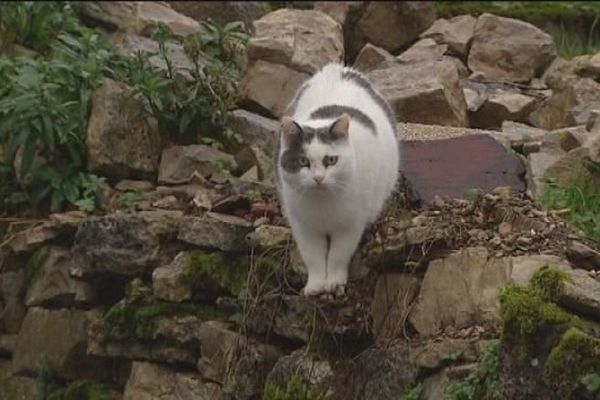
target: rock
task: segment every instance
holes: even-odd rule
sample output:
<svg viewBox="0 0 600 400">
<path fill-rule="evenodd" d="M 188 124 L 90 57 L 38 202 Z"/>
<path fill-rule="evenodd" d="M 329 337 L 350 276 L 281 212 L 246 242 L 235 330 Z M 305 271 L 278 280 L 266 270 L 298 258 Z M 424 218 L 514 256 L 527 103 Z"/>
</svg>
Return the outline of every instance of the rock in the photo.
<svg viewBox="0 0 600 400">
<path fill-rule="evenodd" d="M 59 377 L 65 379 L 86 379 L 111 380 L 111 361 L 86 354 L 88 317 L 85 312 L 72 310 L 46 310 L 32 306 L 28 311 L 19 334 L 13 358 L 15 373 L 20 374 L 25 374 L 33 376 L 37 373 L 40 363 L 44 358 L 49 369 Z"/>
<path fill-rule="evenodd" d="M 224 169 L 231 170 L 235 169 L 235 161 L 232 155 L 224 153 L 209 146 L 201 145 L 173 146 L 164 150 L 161 157 L 158 179 L 159 183 L 164 184 L 182 184 L 190 182 L 194 173 L 197 173 L 208 180 L 213 174 L 217 174 Z"/>
<path fill-rule="evenodd" d="M 198 362 L 198 369 L 204 378 L 224 385 L 226 393 L 230 392 L 238 398 L 248 398 L 261 392 L 267 375 L 281 354 L 274 346 L 260 344 L 253 341 L 236 332 L 231 331 L 232 325 L 214 321 L 210 321 L 203 324 L 198 333 L 202 347 L 202 356 Z"/>
<path fill-rule="evenodd" d="M 410 123 L 397 123 L 397 129 L 398 137 L 402 142 L 407 141 L 427 141 L 460 137 L 470 135 L 484 134 L 496 138 L 501 138 L 497 131 L 484 130 L 480 129 L 474 129 L 437 125 Z"/>
<path fill-rule="evenodd" d="M 375 288 L 373 300 L 371 307 L 371 313 L 373 320 L 373 329 L 377 342 L 382 343 L 387 343 L 394 339 L 398 338 L 402 331 L 406 322 L 411 306 L 419 291 L 420 281 L 408 274 L 390 273 L 391 274 L 380 275 Z"/>
<path fill-rule="evenodd" d="M 501 131 L 509 137 L 511 143 L 511 147 L 516 150 L 528 142 L 541 142 L 543 138 L 547 135 L 548 131 L 521 123 L 508 120 L 502 121 Z"/>
<path fill-rule="evenodd" d="M 242 104 L 251 109 L 258 109 L 263 113 L 267 113 L 271 116 L 278 118 L 282 116 L 286 108 L 293 98 L 297 90 L 310 76 L 304 73 L 296 71 L 286 66 L 258 60 L 249 65 L 243 77 L 240 86 Z"/>
<path fill-rule="evenodd" d="M 182 36 L 186 36 L 190 34 L 206 31 L 198 22 L 175 11 L 165 2 L 126 1 L 117 3 L 104 1 L 102 2 L 84 4 L 82 11 L 85 17 L 89 18 L 98 22 L 102 25 L 128 33 L 143 34 L 149 34 L 154 27 L 160 24 L 166 25 L 175 35 Z"/>
<path fill-rule="evenodd" d="M 600 270 L 600 252 L 593 249 L 578 241 L 574 240 L 569 243 L 566 254 L 570 262 L 577 268 L 587 270 Z"/>
<path fill-rule="evenodd" d="M 521 177 L 525 174 L 525 168 L 521 160 L 515 155 L 510 153 L 499 143 L 488 135 L 476 134 L 432 141 L 403 141 L 401 148 L 404 165 L 402 173 L 408 181 L 416 196 L 424 202 L 431 202 L 436 194 L 440 196 L 448 196 L 452 198 L 464 198 L 468 189 L 478 188 L 488 193 L 498 186 L 511 186 L 515 192 L 524 192 L 525 185 Z M 467 162 L 464 157 L 465 153 L 473 155 Z"/>
<path fill-rule="evenodd" d="M 548 169 L 554 165 L 560 160 L 564 153 L 556 150 L 547 150 L 533 153 L 532 153 L 527 156 L 528 160 L 527 165 L 527 175 L 528 189 L 534 198 L 540 198 L 544 192 L 545 184 L 546 181 L 545 176 Z"/>
<path fill-rule="evenodd" d="M 77 280 L 70 276 L 70 271 L 73 265 L 70 251 L 55 247 L 49 249 L 44 261 L 39 266 L 29 285 L 25 298 L 25 302 L 28 307 L 37 306 L 69 308 L 74 306 L 83 307 L 89 306 L 93 303 L 96 294 L 95 290 L 92 286 L 85 282 Z"/>
<path fill-rule="evenodd" d="M 132 191 L 135 192 L 149 192 L 153 190 L 155 186 L 153 182 L 146 181 L 122 180 L 115 185 L 115 189 L 122 192 Z"/>
<path fill-rule="evenodd" d="M 215 21 L 221 23 L 225 23 L 238 21 L 242 21 L 247 29 L 252 29 L 252 22 L 264 15 L 265 11 L 260 2 L 252 1 L 225 1 L 217 3 L 203 2 L 172 1 L 168 4 L 176 11 L 197 21 Z"/>
<path fill-rule="evenodd" d="M 459 329 L 474 325 L 497 325 L 500 321 L 497 294 L 500 287 L 508 283 L 510 275 L 510 260 L 489 258 L 489 252 L 484 248 L 467 248 L 451 255 L 446 258 L 432 261 L 427 269 L 417 301 L 408 319 L 422 337 L 432 336 L 449 327 Z"/>
<path fill-rule="evenodd" d="M 169 400 L 175 398 L 181 400 L 224 400 L 224 395 L 217 384 L 202 381 L 197 375 L 190 373 L 179 373 L 156 364 L 144 362 L 134 362 L 132 366 L 131 373 L 125 389 L 123 400 L 153 399 L 160 400 Z"/>
<path fill-rule="evenodd" d="M 477 19 L 471 15 L 460 15 L 447 20 L 443 18 L 436 20 L 433 25 L 419 36 L 421 38 L 430 38 L 434 40 L 438 43 L 447 45 L 449 52 L 463 60 L 466 60 L 473 37 Z"/>
<path fill-rule="evenodd" d="M 26 313 L 26 309 L 23 303 L 23 296 L 25 289 L 25 274 L 21 271 L 7 272 L 0 274 L 0 332 L 15 334 L 19 332 L 21 325 Z"/>
<path fill-rule="evenodd" d="M 283 247 L 290 243 L 292 239 L 290 230 L 288 227 L 267 225 L 261 225 L 246 236 L 246 240 L 253 246 L 265 248 Z"/>
<path fill-rule="evenodd" d="M 0 334 L 0 356 L 6 356 L 10 357 L 14 352 L 16 346 L 17 336 L 16 334 L 7 335 L 3 334 Z"/>
<path fill-rule="evenodd" d="M 59 237 L 63 235 L 67 235 L 73 233 L 81 222 L 86 218 L 86 214 L 78 210 L 59 214 L 51 214 L 48 219 L 40 224 L 28 229 L 16 233 L 8 243 L 8 245 L 14 253 L 19 253 L 32 252 L 42 244 Z"/>
<path fill-rule="evenodd" d="M 212 213 L 208 213 L 201 217 L 196 217 L 186 218 L 183 222 L 179 232 L 178 239 L 191 244 L 201 247 L 218 249 L 224 251 L 243 251 L 247 246 L 245 241 L 245 237 L 252 229 L 252 224 L 244 219 L 235 216 Z"/>
<path fill-rule="evenodd" d="M 438 44 L 432 39 L 426 38 L 420 40 L 398 56 L 396 59 L 400 64 L 412 64 L 421 62 L 441 60 L 448 50 L 448 46 L 444 44 Z"/>
<path fill-rule="evenodd" d="M 472 127 L 487 128 L 500 128 L 505 120 L 525 122 L 530 114 L 534 109 L 537 103 L 536 98 L 513 91 L 498 91 L 489 95 L 477 111 L 472 114 L 470 119 Z"/>
<path fill-rule="evenodd" d="M 469 69 L 475 73 L 479 73 L 488 79 L 515 82 L 528 82 L 533 78 L 540 75 L 556 56 L 556 50 L 551 36 L 527 22 L 493 15 L 485 13 L 478 18 L 471 48 L 469 53 L 468 62 Z"/>
<path fill-rule="evenodd" d="M 0 400 L 30 400 L 35 398 L 37 391 L 38 384 L 36 379 L 19 376 L 10 376 L 0 380 Z"/>
<path fill-rule="evenodd" d="M 381 349 L 373 348 L 365 351 L 353 360 L 353 367 L 348 374 L 342 378 L 339 389 L 340 398 L 351 400 L 367 399 L 378 400 L 401 398 L 407 392 L 409 387 L 416 378 L 418 373 L 418 368 L 409 362 L 407 349 L 401 345 Z"/>
<path fill-rule="evenodd" d="M 283 65 L 297 72 L 311 75 L 330 62 L 343 60 L 344 46 L 342 30 L 339 24 L 326 14 L 313 10 L 280 9 L 266 15 L 254 22 L 255 34 L 250 40 L 247 47 L 249 61 L 261 60 L 265 62 Z"/>
<path fill-rule="evenodd" d="M 322 12 L 328 15 L 332 18 L 346 30 L 346 26 L 351 9 L 361 8 L 361 2 L 343 1 L 315 1 L 313 7 L 314 10 Z"/>
<path fill-rule="evenodd" d="M 565 284 L 565 291 L 559 300 L 559 304 L 574 312 L 586 315 L 597 321 L 600 321 L 600 282 L 589 275 L 585 270 L 574 269 L 570 271 L 570 278 L 571 282 L 567 281 Z"/>
<path fill-rule="evenodd" d="M 450 383 L 450 381 L 447 375 L 446 370 L 443 370 L 426 378 L 423 382 L 422 390 L 420 399 L 427 400 L 443 400 L 446 389 Z"/>
<path fill-rule="evenodd" d="M 384 49 L 373 45 L 368 42 L 360 51 L 354 62 L 353 67 L 361 72 L 366 73 L 384 65 L 387 63 L 391 63 L 395 62 L 394 57 Z"/>
<path fill-rule="evenodd" d="M 330 362 L 326 360 L 320 360 L 309 352 L 304 350 L 297 350 L 290 354 L 282 357 L 279 359 L 269 374 L 267 380 L 273 383 L 281 388 L 285 388 L 290 380 L 294 377 L 298 377 L 305 383 L 316 388 L 322 393 L 330 392 L 334 377 L 334 373 Z"/>
<path fill-rule="evenodd" d="M 133 34 L 118 32 L 110 38 L 116 53 L 125 57 L 134 57 L 139 53 L 147 57 L 147 62 L 152 66 L 166 73 L 168 72 L 168 67 L 166 62 L 159 52 L 160 51 L 158 42 L 149 38 Z M 185 52 L 184 47 L 180 44 L 168 41 L 165 45 L 166 53 L 172 70 L 175 74 L 179 74 L 189 81 L 194 80 L 191 74 L 195 69 L 195 64 Z M 199 61 L 201 65 L 203 61 L 200 57 Z"/>
<path fill-rule="evenodd" d="M 445 362 L 458 360 L 472 362 L 477 361 L 483 348 L 479 341 L 471 339 L 462 339 L 444 338 L 439 341 L 433 340 L 411 346 L 409 357 L 410 361 L 421 368 L 436 369 L 442 366 Z"/>
<path fill-rule="evenodd" d="M 350 42 L 348 52 L 356 54 L 353 50 L 357 52 L 365 43 L 369 43 L 394 53 L 412 43 L 418 36 L 422 32 L 431 26 L 435 19 L 435 13 L 431 3 L 421 2 L 404 2 L 398 3 L 376 2 L 369 2 L 354 27 L 355 32 L 354 43 Z"/>
<path fill-rule="evenodd" d="M 280 125 L 279 121 L 271 119 L 243 110 L 234 110 L 229 115 L 232 129 L 241 136 L 243 143 L 247 145 L 257 145 L 268 155 L 273 156 L 276 151 L 276 144 L 280 131 Z"/>
<path fill-rule="evenodd" d="M 71 272 L 74 276 L 88 278 L 98 275 L 113 274 L 124 276 L 133 276 L 150 272 L 166 258 L 171 257 L 164 245 L 170 239 L 174 238 L 177 233 L 182 215 L 181 211 L 146 211 L 130 214 L 119 212 L 99 217 L 90 218 L 80 225 L 76 235 L 72 252 L 75 261 L 75 265 Z"/>
<path fill-rule="evenodd" d="M 268 155 L 258 146 L 253 145 L 244 148 L 238 152 L 235 156 L 236 163 L 241 171 L 247 171 L 256 166 L 256 178 L 255 183 L 260 181 L 270 185 L 274 185 L 274 177 L 275 179 L 273 157 Z"/>
<path fill-rule="evenodd" d="M 12 365 L 12 361 L 9 359 L 1 359 L 0 357 L 0 390 L 6 390 L 3 386 L 3 381 L 7 378 L 8 378 L 12 377 L 13 371 Z M 4 399 L 5 398 L 1 396 L 7 396 L 3 393 L 0 393 L 0 399 Z"/>
<path fill-rule="evenodd" d="M 152 272 L 153 292 L 158 298 L 174 302 L 183 302 L 192 298 L 192 289 L 185 279 L 186 271 L 189 261 L 185 253 L 180 253 L 175 258 L 172 263 L 167 266 L 157 268 Z"/>
<path fill-rule="evenodd" d="M 154 118 L 138 112 L 143 102 L 140 97 L 128 97 L 132 91 L 124 84 L 106 79 L 104 84 L 95 90 L 92 96 L 92 107 L 86 140 L 88 167 L 90 171 L 117 178 L 123 178 L 152 177 L 157 170 L 161 148 L 161 140 L 157 122 Z"/>
<path fill-rule="evenodd" d="M 457 126 L 466 126 L 467 122 L 465 100 L 462 91 L 456 66 L 447 60 L 433 61 L 411 65 L 393 65 L 387 68 L 371 71 L 367 76 L 373 84 L 390 104 L 400 121 Z"/>
</svg>

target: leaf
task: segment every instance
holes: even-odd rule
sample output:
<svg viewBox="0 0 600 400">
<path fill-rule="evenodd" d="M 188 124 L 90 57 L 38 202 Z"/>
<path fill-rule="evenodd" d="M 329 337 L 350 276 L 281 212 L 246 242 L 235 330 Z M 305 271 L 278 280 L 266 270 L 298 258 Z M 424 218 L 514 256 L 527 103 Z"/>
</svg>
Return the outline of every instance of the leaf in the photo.
<svg viewBox="0 0 600 400">
<path fill-rule="evenodd" d="M 65 200 L 65 198 L 63 194 L 60 190 L 54 190 L 52 194 L 51 201 L 51 211 L 54 212 L 59 211 L 62 207 L 63 204 Z"/>
<path fill-rule="evenodd" d="M 69 179 L 69 180 L 64 181 L 62 185 L 62 193 L 63 191 L 65 197 L 70 203 L 74 204 L 79 198 L 79 189 L 77 184 L 73 179 Z"/>
<path fill-rule="evenodd" d="M 25 142 L 23 146 L 23 149 L 21 157 L 21 168 L 20 172 L 21 176 L 25 176 L 31 169 L 35 155 L 36 151 L 36 142 L 34 137 L 30 135 Z"/>
</svg>

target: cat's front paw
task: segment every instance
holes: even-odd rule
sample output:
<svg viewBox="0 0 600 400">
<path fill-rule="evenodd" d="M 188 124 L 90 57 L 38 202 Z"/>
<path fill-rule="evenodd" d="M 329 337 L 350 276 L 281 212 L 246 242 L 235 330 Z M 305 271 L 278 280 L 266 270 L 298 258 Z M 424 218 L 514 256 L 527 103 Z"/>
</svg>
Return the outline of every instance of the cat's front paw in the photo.
<svg viewBox="0 0 600 400">
<path fill-rule="evenodd" d="M 315 296 L 320 294 L 327 291 L 326 290 L 325 282 L 319 282 L 315 281 L 313 282 L 308 282 L 304 288 L 303 288 L 302 292 L 304 296 Z"/>
</svg>

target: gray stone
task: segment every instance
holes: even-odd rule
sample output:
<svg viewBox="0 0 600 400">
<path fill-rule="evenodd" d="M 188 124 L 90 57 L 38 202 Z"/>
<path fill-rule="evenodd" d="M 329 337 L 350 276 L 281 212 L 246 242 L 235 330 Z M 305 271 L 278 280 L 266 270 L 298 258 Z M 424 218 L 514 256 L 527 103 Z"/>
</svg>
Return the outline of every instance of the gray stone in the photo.
<svg viewBox="0 0 600 400">
<path fill-rule="evenodd" d="M 279 121 L 271 119 L 243 110 L 235 110 L 230 113 L 230 122 L 233 130 L 240 135 L 242 141 L 247 145 L 258 145 L 267 155 L 274 155 L 276 150 L 276 144 L 280 130 L 280 125 Z"/>
<path fill-rule="evenodd" d="M 575 312 L 586 315 L 600 322 L 600 282 L 589 275 L 587 271 L 574 269 L 570 272 L 571 282 L 565 282 L 565 292 L 558 303 Z"/>
<path fill-rule="evenodd" d="M 186 253 L 179 253 L 169 265 L 155 269 L 152 274 L 153 292 L 158 298 L 173 302 L 182 302 L 191 299 L 193 294 L 190 286 L 185 279 L 185 275 L 189 260 Z"/>
<path fill-rule="evenodd" d="M 472 126 L 480 128 L 501 128 L 503 121 L 507 120 L 523 122 L 527 121 L 529 115 L 534 109 L 537 103 L 536 98 L 514 91 L 508 91 L 500 90 L 490 94 L 483 103 L 479 109 L 470 116 Z"/>
<path fill-rule="evenodd" d="M 462 59 L 466 60 L 473 36 L 477 19 L 471 15 L 460 15 L 449 19 L 442 18 L 435 21 L 432 26 L 420 35 L 421 38 L 432 38 L 438 43 L 447 45 L 450 52 Z"/>
<path fill-rule="evenodd" d="M 372 71 L 368 74 L 368 78 L 390 104 L 400 121 L 455 126 L 467 126 L 466 105 L 456 65 L 446 60 L 433 61 L 411 65 L 394 65 L 387 68 Z"/>
<path fill-rule="evenodd" d="M 291 242 L 291 232 L 289 228 L 283 226 L 261 225 L 252 232 L 247 235 L 246 239 L 251 245 L 264 248 L 284 247 Z"/>
<path fill-rule="evenodd" d="M 18 337 L 13 357 L 14 369 L 17 374 L 36 375 L 40 361 L 45 360 L 48 368 L 58 376 L 65 379 L 94 379 L 106 380 L 111 378 L 111 361 L 86 354 L 87 340 L 88 315 L 84 311 L 64 310 L 46 310 L 35 307 L 29 309 Z"/>
<path fill-rule="evenodd" d="M 304 382 L 318 389 L 321 393 L 330 394 L 334 377 L 334 373 L 331 365 L 329 361 L 319 359 L 303 348 L 280 358 L 275 365 L 269 374 L 267 380 L 284 389 L 292 377 L 298 377 Z"/>
<path fill-rule="evenodd" d="M 226 215 L 213 213 L 208 213 L 201 217 L 196 217 L 186 218 L 183 222 L 179 232 L 178 239 L 191 244 L 204 248 L 212 248 L 224 251 L 243 251 L 248 247 L 244 237 L 252 230 L 252 224 L 244 219 L 230 215 Z"/>
<path fill-rule="evenodd" d="M 360 51 L 354 62 L 353 67 L 361 72 L 366 73 L 378 68 L 387 63 L 391 63 L 395 62 L 394 57 L 384 49 L 373 45 L 368 42 Z"/>
<path fill-rule="evenodd" d="M 135 400 L 144 399 L 167 400 L 175 399 L 182 400 L 224 400 L 223 394 L 219 386 L 213 383 L 205 382 L 198 377 L 197 374 L 176 372 L 172 370 L 159 365 L 145 362 L 134 362 L 132 366 L 131 373 L 126 385 L 123 400 Z"/>
<path fill-rule="evenodd" d="M 477 21 L 473 40 L 468 59 L 469 70 L 480 74 L 489 79 L 516 82 L 527 82 L 536 76 L 539 76 L 555 57 L 556 52 L 552 37 L 548 34 L 526 22 L 508 18 L 501 17 L 486 13 L 480 16 Z"/>
<path fill-rule="evenodd" d="M 223 169 L 234 170 L 236 165 L 233 156 L 215 149 L 209 146 L 201 145 L 173 146 L 164 150 L 161 157 L 158 179 L 159 183 L 164 184 L 181 184 L 188 183 L 192 180 L 194 173 L 198 173 L 204 178 L 209 179 L 212 175 L 217 174 Z"/>
<path fill-rule="evenodd" d="M 441 60 L 448 50 L 448 46 L 444 44 L 438 44 L 432 39 L 426 38 L 418 41 L 405 51 L 395 58 L 399 64 L 413 64 L 421 62 Z"/>
<path fill-rule="evenodd" d="M 439 340 L 436 339 L 422 343 L 415 344 L 411 345 L 409 359 L 413 363 L 421 368 L 436 369 L 442 366 L 446 362 L 452 359 L 456 360 L 473 362 L 477 361 L 482 351 L 483 347 L 482 343 L 472 339 L 463 339 L 443 338 Z"/>
<path fill-rule="evenodd" d="M 88 165 L 90 171 L 117 178 L 124 178 L 151 177 L 157 171 L 161 148 L 161 139 L 156 119 L 139 112 L 139 107 L 143 107 L 144 100 L 140 97 L 129 97 L 131 90 L 125 84 L 106 79 L 104 84 L 95 90 L 92 96 L 92 108 L 88 128 L 86 141 Z"/>
</svg>

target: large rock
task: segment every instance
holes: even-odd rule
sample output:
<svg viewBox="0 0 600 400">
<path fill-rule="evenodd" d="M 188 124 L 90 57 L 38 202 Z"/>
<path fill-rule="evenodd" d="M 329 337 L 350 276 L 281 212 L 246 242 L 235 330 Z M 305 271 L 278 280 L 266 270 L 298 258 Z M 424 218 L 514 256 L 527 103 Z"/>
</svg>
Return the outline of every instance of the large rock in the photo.
<svg viewBox="0 0 600 400">
<path fill-rule="evenodd" d="M 248 44 L 247 48 L 249 60 L 261 60 L 271 63 L 284 65 L 298 72 L 312 75 L 329 62 L 342 60 L 344 52 L 342 29 L 332 18 L 323 13 L 313 10 L 281 9 L 270 13 L 254 22 L 255 34 Z"/>
<path fill-rule="evenodd" d="M 334 377 L 334 373 L 330 362 L 326 360 L 321 360 L 306 350 L 302 349 L 280 358 L 275 365 L 269 374 L 268 381 L 284 389 L 293 377 L 299 377 L 305 383 L 317 388 L 322 393 L 330 392 Z"/>
<path fill-rule="evenodd" d="M 565 291 L 559 302 L 566 307 L 578 313 L 588 316 L 597 321 L 600 321 L 600 282 L 589 275 L 587 271 L 575 269 L 570 271 L 570 282 L 565 282 Z"/>
<path fill-rule="evenodd" d="M 210 178 L 212 175 L 217 174 L 223 169 L 227 169 L 231 170 L 235 169 L 235 162 L 234 157 L 206 145 L 198 144 L 199 145 L 177 146 L 173 146 L 164 150 L 161 157 L 158 179 L 159 183 L 164 184 L 178 184 L 189 183 L 192 179 L 196 172 L 206 179 Z"/>
<path fill-rule="evenodd" d="M 30 400 L 36 398 L 38 383 L 36 379 L 18 376 L 10 376 L 0 380 L 0 400 Z"/>
<path fill-rule="evenodd" d="M 402 158 L 404 162 L 402 173 L 408 181 L 416 196 L 424 202 L 431 202 L 436 195 L 457 198 L 464 198 L 469 189 L 477 188 L 490 193 L 494 188 L 502 186 L 511 186 L 514 192 L 525 192 L 525 184 L 522 178 L 525 173 L 525 167 L 519 157 L 509 151 L 497 141 L 488 135 L 479 134 L 469 135 L 445 139 L 424 141 L 419 140 L 405 141 L 401 143 Z M 470 154 L 469 160 L 465 159 L 465 154 Z"/>
<path fill-rule="evenodd" d="M 431 26 L 435 19 L 435 13 L 431 3 L 423 2 L 408 2 L 367 2 L 361 11 L 357 21 L 345 21 L 351 24 L 352 34 L 346 41 L 347 49 L 351 60 L 355 55 L 367 42 L 382 48 L 388 51 L 394 53 L 412 43 L 418 36 L 422 32 Z"/>
<path fill-rule="evenodd" d="M 239 134 L 244 144 L 249 145 L 258 145 L 267 155 L 274 155 L 276 152 L 276 144 L 280 131 L 280 124 L 277 120 L 266 118 L 260 115 L 249 112 L 245 110 L 236 110 L 229 113 L 230 122 L 232 129 Z"/>
<path fill-rule="evenodd" d="M 252 1 L 222 1 L 217 3 L 213 2 L 204 2 L 198 1 L 194 2 L 184 1 L 172 1 L 168 3 L 174 10 L 197 21 L 215 21 L 221 23 L 240 21 L 244 22 L 246 29 L 252 29 L 252 22 L 264 15 L 265 11 L 260 2 Z"/>
<path fill-rule="evenodd" d="M 471 125 L 474 127 L 490 129 L 489 128 L 499 129 L 505 120 L 524 122 L 528 119 L 529 115 L 534 109 L 537 104 L 536 98 L 515 91 L 505 90 L 499 90 L 490 94 L 480 107 L 474 112 L 470 116 Z"/>
<path fill-rule="evenodd" d="M 232 215 L 228 215 L 213 213 L 208 213 L 201 217 L 196 217 L 186 218 L 183 223 L 179 232 L 178 239 L 183 241 L 203 248 L 216 249 L 224 251 L 242 251 L 247 248 L 247 244 L 245 240 L 246 235 L 252 230 L 252 224 L 244 219 Z"/>
<path fill-rule="evenodd" d="M 500 289 L 510 283 L 524 286 L 539 269 L 548 264 L 566 271 L 570 270 L 570 265 L 556 256 L 538 255 L 498 258 L 493 258 L 485 247 L 470 247 L 456 252 L 445 258 L 432 261 L 427 269 L 417 301 L 408 319 L 423 337 L 433 336 L 447 329 L 460 329 L 475 325 L 496 328 L 501 321 L 499 312 L 500 306 L 497 295 Z"/>
<path fill-rule="evenodd" d="M 353 67 L 361 72 L 365 73 L 378 68 L 387 63 L 391 63 L 395 62 L 394 57 L 384 49 L 373 45 L 368 42 L 360 51 L 354 62 Z"/>
<path fill-rule="evenodd" d="M 387 68 L 372 71 L 368 74 L 368 78 L 387 100 L 396 114 L 399 121 L 456 126 L 467 126 L 466 105 L 456 65 L 448 60 L 441 60 L 408 65 L 393 65 Z"/>
<path fill-rule="evenodd" d="M 438 44 L 432 39 L 426 38 L 418 41 L 405 51 L 399 55 L 396 59 L 400 64 L 412 64 L 421 62 L 441 60 L 448 50 L 448 46 L 445 44 Z"/>
<path fill-rule="evenodd" d="M 182 215 L 180 211 L 148 211 L 132 214 L 128 214 L 119 212 L 99 217 L 90 218 L 80 225 L 75 237 L 75 241 L 72 252 L 76 262 L 71 272 L 78 277 L 90 277 L 98 275 L 112 274 L 130 276 L 146 273 L 175 255 L 163 252 L 163 246 L 169 239 L 173 239 L 176 235 Z"/>
<path fill-rule="evenodd" d="M 62 379 L 77 379 L 81 378 L 107 380 L 111 380 L 111 361 L 86 354 L 88 318 L 86 312 L 71 310 L 57 310 L 53 311 L 34 307 L 29 309 L 18 338 L 13 359 L 15 373 L 34 376 L 37 372 L 41 362 L 46 362 L 48 369 Z"/>
<path fill-rule="evenodd" d="M 176 372 L 158 365 L 145 362 L 134 362 L 132 366 L 131 373 L 126 385 L 123 400 L 139 400 L 144 399 L 167 400 L 175 399 L 182 400 L 223 400 L 224 396 L 219 386 L 213 383 L 205 382 L 198 377 L 197 374 Z"/>
<path fill-rule="evenodd" d="M 130 1 L 118 2 L 102 1 L 94 3 L 84 3 L 83 12 L 86 17 L 96 21 L 103 25 L 123 32 L 139 34 L 149 34 L 154 27 L 160 24 L 165 24 L 175 35 L 184 36 L 195 33 L 204 32 L 205 30 L 198 22 L 193 19 L 174 11 L 166 2 L 148 1 Z"/>
<path fill-rule="evenodd" d="M 477 19 L 471 15 L 462 15 L 447 19 L 442 18 L 435 21 L 432 26 L 420 35 L 421 38 L 431 38 L 440 44 L 446 44 L 450 53 L 457 56 L 463 60 L 466 60 L 473 36 Z"/>
<path fill-rule="evenodd" d="M 422 368 L 436 369 L 444 365 L 447 360 L 453 357 L 462 361 L 475 362 L 478 358 L 483 349 L 483 344 L 475 339 L 462 339 L 444 338 L 440 340 L 436 339 L 416 344 L 411 345 L 410 360 L 416 365 Z"/>
<path fill-rule="evenodd" d="M 23 271 L 7 272 L 0 274 L 0 332 L 15 334 L 19 332 L 21 325 L 26 313 L 26 309 L 23 303 L 23 296 L 25 289 L 25 277 Z"/>
<path fill-rule="evenodd" d="M 107 79 L 104 84 L 94 91 L 92 98 L 92 108 L 86 140 L 88 163 L 90 171 L 117 178 L 150 177 L 157 171 L 161 148 L 161 139 L 156 119 L 138 111 L 143 101 L 139 97 L 127 98 L 131 93 L 130 89 L 124 84 Z"/>
<path fill-rule="evenodd" d="M 29 308 L 33 306 L 60 307 L 65 308 L 75 306 L 87 306 L 91 305 L 95 297 L 95 291 L 93 287 L 87 283 L 71 277 L 70 273 L 73 263 L 70 251 L 55 247 L 51 247 L 43 262 L 38 268 L 27 289 L 26 300 L 26 304 Z"/>
<path fill-rule="evenodd" d="M 516 82 L 528 82 L 533 78 L 540 75 L 556 55 L 555 47 L 551 36 L 532 25 L 526 22 L 497 16 L 489 14 L 483 14 L 478 18 L 471 48 L 469 53 L 468 62 L 469 69 L 489 79 Z"/>
</svg>

